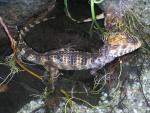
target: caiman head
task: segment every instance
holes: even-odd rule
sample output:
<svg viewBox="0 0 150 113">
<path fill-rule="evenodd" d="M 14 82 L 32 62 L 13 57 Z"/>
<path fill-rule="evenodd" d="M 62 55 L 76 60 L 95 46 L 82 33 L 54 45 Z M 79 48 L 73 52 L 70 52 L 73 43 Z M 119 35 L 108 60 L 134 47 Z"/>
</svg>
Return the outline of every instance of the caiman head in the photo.
<svg viewBox="0 0 150 113">
<path fill-rule="evenodd" d="M 141 43 L 138 38 L 131 35 L 127 33 L 123 32 L 114 32 L 116 33 L 110 32 L 111 33 L 107 33 L 104 43 L 104 46 L 98 51 L 100 51 L 100 55 L 95 59 L 93 64 L 95 65 L 92 65 L 94 69 L 95 68 L 99 67 L 99 69 L 106 65 L 106 64 L 111 62 L 112 61 L 116 58 L 132 52 L 141 47 Z"/>
<path fill-rule="evenodd" d="M 107 53 L 108 55 L 113 57 L 115 58 L 121 56 L 122 56 L 136 50 L 137 49 L 141 47 L 141 43 L 139 39 L 138 38 L 127 33 L 122 32 L 118 32 L 116 33 L 109 33 L 107 36 L 107 40 L 106 38 L 105 44 L 107 48 Z"/>
</svg>

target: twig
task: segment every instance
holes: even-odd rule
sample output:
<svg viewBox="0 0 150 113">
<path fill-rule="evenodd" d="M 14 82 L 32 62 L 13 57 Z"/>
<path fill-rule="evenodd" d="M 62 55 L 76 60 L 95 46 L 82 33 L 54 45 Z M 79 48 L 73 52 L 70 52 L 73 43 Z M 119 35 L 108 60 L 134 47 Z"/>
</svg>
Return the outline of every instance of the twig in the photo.
<svg viewBox="0 0 150 113">
<path fill-rule="evenodd" d="M 11 43 L 11 47 L 13 50 L 13 57 L 15 61 L 19 66 L 32 75 L 37 78 L 41 80 L 43 80 L 43 78 L 38 75 L 27 68 L 17 59 L 16 50 L 16 42 L 11 35 L 8 30 L 6 25 L 3 20 L 1 16 L 0 18 L 0 23 L 4 29 L 4 30 L 6 33 Z"/>
</svg>

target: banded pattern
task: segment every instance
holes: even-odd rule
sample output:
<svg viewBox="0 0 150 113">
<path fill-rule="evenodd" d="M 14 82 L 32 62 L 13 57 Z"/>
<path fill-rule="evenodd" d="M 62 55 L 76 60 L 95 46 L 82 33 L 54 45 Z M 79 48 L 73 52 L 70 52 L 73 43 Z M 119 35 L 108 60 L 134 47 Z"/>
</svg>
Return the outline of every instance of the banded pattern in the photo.
<svg viewBox="0 0 150 113">
<path fill-rule="evenodd" d="M 45 63 L 49 62 L 50 61 L 52 62 L 53 66 L 57 67 L 58 69 L 69 70 L 78 70 L 87 69 L 91 68 L 88 66 L 93 63 L 96 56 L 97 58 L 98 54 L 98 53 L 91 54 L 91 53 L 86 52 L 76 51 L 70 48 L 62 48 L 62 49 L 51 51 L 44 54 L 44 56 L 45 56 L 49 57 L 44 59 L 50 59 L 46 61 Z"/>
</svg>

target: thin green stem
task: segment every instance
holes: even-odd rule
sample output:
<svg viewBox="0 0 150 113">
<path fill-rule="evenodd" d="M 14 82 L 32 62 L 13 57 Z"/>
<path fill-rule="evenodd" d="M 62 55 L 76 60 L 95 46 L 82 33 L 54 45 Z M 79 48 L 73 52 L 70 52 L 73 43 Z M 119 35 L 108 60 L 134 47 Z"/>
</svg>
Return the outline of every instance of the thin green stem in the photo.
<svg viewBox="0 0 150 113">
<path fill-rule="evenodd" d="M 77 20 L 72 17 L 68 9 L 68 1 L 66 0 L 64 0 L 64 3 L 65 9 L 64 9 L 66 14 L 71 20 L 75 22 L 79 23 L 81 22 Z"/>
<path fill-rule="evenodd" d="M 91 3 L 91 11 L 92 21 L 95 22 L 96 20 L 94 7 L 94 0 L 91 0 L 90 5 Z"/>
<path fill-rule="evenodd" d="M 91 9 L 92 22 L 93 20 L 91 28 L 92 26 L 92 29 L 95 25 L 96 29 L 98 29 L 100 31 L 100 35 L 102 33 L 103 35 L 104 31 L 103 30 L 99 25 L 96 20 L 95 12 L 94 5 L 94 0 L 92 0 L 90 1 Z"/>
</svg>

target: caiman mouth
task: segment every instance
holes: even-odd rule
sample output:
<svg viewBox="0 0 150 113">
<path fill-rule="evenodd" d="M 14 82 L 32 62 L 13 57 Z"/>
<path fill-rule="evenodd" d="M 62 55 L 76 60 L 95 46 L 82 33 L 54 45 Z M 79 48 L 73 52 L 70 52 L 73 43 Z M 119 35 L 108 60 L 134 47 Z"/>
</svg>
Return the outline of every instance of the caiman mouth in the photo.
<svg viewBox="0 0 150 113">
<path fill-rule="evenodd" d="M 117 32 L 119 33 L 110 33 L 109 32 L 108 37 L 106 41 L 106 44 L 108 48 L 108 54 L 113 57 L 118 57 L 129 53 L 136 50 L 137 49 L 141 47 L 141 43 L 138 38 L 127 33 L 121 32 Z"/>
</svg>

